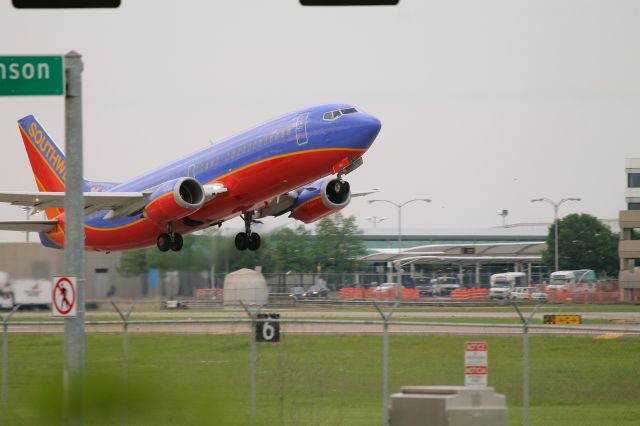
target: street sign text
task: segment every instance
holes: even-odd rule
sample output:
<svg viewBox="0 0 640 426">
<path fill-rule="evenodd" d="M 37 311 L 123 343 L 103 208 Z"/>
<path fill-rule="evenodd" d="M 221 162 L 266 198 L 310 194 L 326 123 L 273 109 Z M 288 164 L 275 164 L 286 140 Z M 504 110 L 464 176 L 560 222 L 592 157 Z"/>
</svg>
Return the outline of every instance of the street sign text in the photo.
<svg viewBox="0 0 640 426">
<path fill-rule="evenodd" d="M 0 56 L 0 96 L 39 95 L 64 95 L 63 60 L 63 56 Z"/>
</svg>

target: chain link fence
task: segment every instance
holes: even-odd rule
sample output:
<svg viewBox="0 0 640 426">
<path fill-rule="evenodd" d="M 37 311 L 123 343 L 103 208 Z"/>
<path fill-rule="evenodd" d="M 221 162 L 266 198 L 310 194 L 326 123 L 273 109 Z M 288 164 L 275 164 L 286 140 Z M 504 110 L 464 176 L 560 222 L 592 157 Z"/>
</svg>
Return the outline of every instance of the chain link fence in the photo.
<svg viewBox="0 0 640 426">
<path fill-rule="evenodd" d="M 489 386 L 507 397 L 510 425 L 637 425 L 640 418 L 639 398 L 640 313 L 632 306 L 589 314 L 585 324 L 572 326 L 546 325 L 532 306 L 499 310 L 494 313 L 417 310 L 390 303 L 378 302 L 350 310 L 310 308 L 296 311 L 279 310 L 279 318 L 260 318 L 257 314 L 271 312 L 268 308 L 251 307 L 208 311 L 151 311 L 141 303 L 131 310 L 127 304 L 118 305 L 119 315 L 107 310 L 93 311 L 87 324 L 88 350 L 84 406 L 85 424 L 356 425 L 386 424 L 389 396 L 405 385 L 463 385 L 464 342 L 483 340 L 489 344 Z M 62 398 L 63 323 L 22 311 L 4 323 L 1 408 L 2 424 L 58 424 L 64 422 L 64 402 Z M 280 327 L 279 341 L 256 342 L 254 335 L 275 336 L 268 327 Z"/>
</svg>

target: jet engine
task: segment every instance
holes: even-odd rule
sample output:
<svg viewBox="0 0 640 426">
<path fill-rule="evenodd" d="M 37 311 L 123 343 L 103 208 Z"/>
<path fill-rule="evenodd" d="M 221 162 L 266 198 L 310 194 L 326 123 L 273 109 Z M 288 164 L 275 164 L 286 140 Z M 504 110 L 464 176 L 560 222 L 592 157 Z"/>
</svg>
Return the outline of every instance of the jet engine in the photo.
<svg viewBox="0 0 640 426">
<path fill-rule="evenodd" d="M 329 215 L 335 213 L 348 205 L 351 199 L 351 195 L 349 183 L 335 178 L 326 178 L 315 182 L 315 187 L 306 188 L 301 191 L 291 210 L 291 217 L 302 221 L 306 223 L 310 223 Z"/>
<path fill-rule="evenodd" d="M 154 191 L 146 205 L 143 212 L 144 217 L 158 224 L 163 224 L 178 220 L 191 214 L 203 206 L 205 198 L 205 192 L 202 186 L 196 179 L 189 177 L 183 177 L 163 183 Z"/>
</svg>

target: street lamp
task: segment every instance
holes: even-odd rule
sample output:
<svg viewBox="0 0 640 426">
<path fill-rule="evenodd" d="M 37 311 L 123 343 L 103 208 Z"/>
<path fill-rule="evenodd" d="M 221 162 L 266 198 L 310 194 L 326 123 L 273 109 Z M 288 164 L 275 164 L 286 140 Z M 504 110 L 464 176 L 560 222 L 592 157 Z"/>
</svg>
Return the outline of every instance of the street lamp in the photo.
<svg viewBox="0 0 640 426">
<path fill-rule="evenodd" d="M 383 199 L 378 199 L 368 200 L 369 203 L 381 202 L 385 202 L 391 204 L 397 208 L 398 212 L 398 255 L 402 254 L 401 253 L 402 230 L 401 223 L 401 209 L 408 204 L 413 202 L 422 201 L 427 203 L 431 203 L 431 199 L 421 198 L 417 199 L 413 199 L 402 203 L 397 203 L 389 200 Z M 401 300 L 402 276 L 401 268 L 398 263 L 397 267 L 398 277 L 397 297 Z M 398 262 L 400 257 L 398 256 Z"/>
<path fill-rule="evenodd" d="M 546 202 L 554 207 L 554 214 L 555 246 L 555 271 L 559 271 L 559 264 L 558 241 L 558 210 L 560 206 L 564 203 L 568 201 L 581 201 L 581 198 L 562 198 L 559 202 L 555 202 L 547 198 L 539 198 L 535 199 L 532 199 L 531 202 Z"/>
<path fill-rule="evenodd" d="M 508 210 L 504 209 L 500 209 L 502 210 L 497 210 L 497 214 L 502 217 L 502 226 L 505 227 L 506 225 L 506 218 L 508 215 Z"/>
<path fill-rule="evenodd" d="M 377 224 L 389 218 L 385 217 L 380 217 L 380 218 L 376 216 L 369 216 L 371 217 L 367 217 L 366 219 L 373 224 L 374 229 L 375 229 Z"/>
</svg>

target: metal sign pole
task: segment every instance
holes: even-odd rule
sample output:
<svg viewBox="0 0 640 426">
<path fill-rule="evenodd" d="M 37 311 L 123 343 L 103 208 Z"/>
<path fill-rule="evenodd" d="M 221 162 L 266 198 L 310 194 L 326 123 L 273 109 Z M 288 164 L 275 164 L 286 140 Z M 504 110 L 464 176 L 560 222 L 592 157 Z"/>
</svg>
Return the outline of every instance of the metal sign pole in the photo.
<svg viewBox="0 0 640 426">
<path fill-rule="evenodd" d="M 82 399 L 86 354 L 85 319 L 85 275 L 83 217 L 84 204 L 83 193 L 82 115 L 81 76 L 83 65 L 80 54 L 72 50 L 65 55 L 66 90 L 65 95 L 65 113 L 66 171 L 64 208 L 65 212 L 65 238 L 64 245 L 65 275 L 77 276 L 77 317 L 65 319 L 64 360 L 65 423 L 79 425 L 83 424 Z"/>
<path fill-rule="evenodd" d="M 523 426 L 528 426 L 529 422 L 529 338 L 529 325 L 534 316 L 538 311 L 540 307 L 539 302 L 529 316 L 526 319 L 515 301 L 513 301 L 513 305 L 519 316 L 523 325 Z"/>
<path fill-rule="evenodd" d="M 257 317 L 263 306 L 258 306 L 257 310 L 253 312 L 241 301 L 239 301 L 240 304 L 250 318 L 251 320 L 251 335 L 250 358 L 250 425 L 253 426 L 256 424 L 256 366 L 257 362 L 256 347 L 256 339 Z"/>
<path fill-rule="evenodd" d="M 9 354 L 8 347 L 9 343 L 8 338 L 8 324 L 11 317 L 20 307 L 20 305 L 16 305 L 5 319 L 0 315 L 3 325 L 3 342 L 2 365 L 2 374 L 0 392 L 0 425 L 4 426 L 9 424 L 8 419 L 7 377 L 8 371 L 8 360 Z"/>
<path fill-rule="evenodd" d="M 126 314 L 122 312 L 113 300 L 110 302 L 120 316 L 123 322 L 123 379 L 122 377 L 123 383 L 122 407 L 123 413 L 122 411 L 121 425 L 128 425 L 128 351 L 128 325 L 129 318 L 133 310 L 139 299 L 136 299 L 130 307 Z"/>
<path fill-rule="evenodd" d="M 373 303 L 383 320 L 383 388 L 382 392 L 383 400 L 383 426 L 387 426 L 389 424 L 388 401 L 388 344 L 388 330 L 389 326 L 388 321 L 401 303 L 397 300 L 389 313 L 385 314 L 376 302 L 375 300 Z"/>
</svg>

